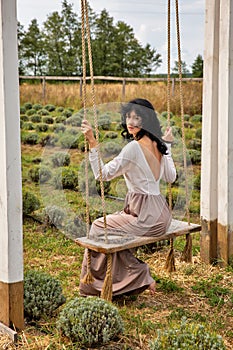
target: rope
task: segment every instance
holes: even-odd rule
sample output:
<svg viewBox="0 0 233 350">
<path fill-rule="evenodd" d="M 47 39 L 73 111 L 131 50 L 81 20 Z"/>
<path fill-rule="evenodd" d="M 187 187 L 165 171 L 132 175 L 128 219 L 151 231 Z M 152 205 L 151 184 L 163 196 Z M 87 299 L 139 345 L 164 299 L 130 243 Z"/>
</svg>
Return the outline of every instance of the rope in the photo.
<svg viewBox="0 0 233 350">
<path fill-rule="evenodd" d="M 171 110 L 170 106 L 171 102 L 171 88 L 170 69 L 170 59 L 171 61 L 170 54 L 170 50 L 171 52 L 170 45 L 170 21 L 171 23 L 170 18 L 170 0 L 168 0 L 168 14 L 167 31 L 168 35 L 167 44 L 167 50 L 168 54 L 167 65 L 167 124 L 169 128 L 170 126 Z M 169 208 L 172 209 L 172 198 L 171 183 L 168 184 L 169 188 L 169 192 L 168 190 L 169 196 Z"/>
<path fill-rule="evenodd" d="M 97 115 L 96 107 L 95 94 L 94 78 L 93 63 L 92 56 L 91 39 L 89 22 L 87 0 L 82 0 L 82 3 L 84 8 L 86 23 L 86 31 L 87 37 L 88 53 L 90 70 L 91 84 L 91 89 L 92 103 L 94 115 L 94 122 L 96 138 L 97 146 L 98 161 L 99 169 L 100 186 L 101 192 L 101 199 L 103 212 L 104 226 L 105 239 L 105 243 L 108 243 L 107 231 L 106 214 L 106 209 L 104 195 L 104 187 L 103 180 L 101 163 L 101 159 L 99 149 L 99 133 Z"/>
<path fill-rule="evenodd" d="M 82 26 L 82 56 L 83 74 L 82 81 L 83 79 L 82 90 L 82 96 L 84 115 L 84 119 L 86 119 L 87 94 L 86 91 L 86 63 L 85 42 L 85 14 L 83 1 L 81 1 L 81 6 Z M 90 204 L 89 203 L 89 188 L 88 177 L 89 176 L 85 176 L 85 186 L 86 190 L 85 194 L 86 204 L 86 235 L 88 239 L 89 237 L 89 224 L 90 220 L 89 209 Z M 85 151 L 85 174 L 87 175 L 88 173 L 88 167 L 89 163 L 87 150 L 88 148 L 86 136 L 84 137 Z"/>
<path fill-rule="evenodd" d="M 171 111 L 170 105 L 171 103 L 171 88 L 170 69 L 171 53 L 170 44 L 170 40 L 171 42 L 170 35 L 171 19 L 170 21 L 171 13 L 171 7 L 170 0 L 168 0 L 168 8 L 167 29 L 167 51 L 168 55 L 167 62 L 167 126 L 170 127 Z M 165 265 L 165 269 L 171 272 L 175 271 L 174 247 L 174 241 L 172 237 L 170 240 L 170 248 L 166 261 Z M 169 183 L 168 186 L 168 197 L 169 207 L 171 211 L 172 209 L 172 194 L 171 183 Z"/>
<path fill-rule="evenodd" d="M 183 155 L 184 164 L 185 180 L 185 186 L 186 206 L 186 212 L 189 225 L 190 223 L 190 214 L 189 210 L 188 191 L 188 183 L 187 178 L 188 180 L 187 167 L 187 158 L 186 153 L 185 138 L 184 117 L 184 111 L 183 94 L 182 75 L 181 62 L 182 64 L 181 55 L 180 32 L 179 23 L 179 7 L 178 0 L 176 0 L 176 21 L 177 35 L 178 55 L 178 61 L 179 81 L 180 102 L 181 114 L 182 134 Z"/>
<path fill-rule="evenodd" d="M 105 299 L 106 300 L 111 301 L 112 299 L 112 254 L 107 254 L 107 269 L 105 278 L 103 286 L 101 292 L 101 298 Z"/>
<path fill-rule="evenodd" d="M 181 62 L 182 64 L 181 55 L 180 33 L 179 20 L 179 7 L 178 0 L 176 0 L 176 23 L 177 33 L 178 55 L 178 60 L 179 78 L 179 82 L 180 102 L 181 112 L 182 134 L 183 156 L 184 163 L 185 181 L 185 188 L 186 208 L 186 212 L 188 224 L 190 225 L 190 213 L 189 209 L 188 190 L 188 181 L 187 160 L 185 143 L 185 139 L 184 116 L 184 111 L 183 94 L 182 75 Z M 190 233 L 186 234 L 186 244 L 183 252 L 182 253 L 182 259 L 187 262 L 192 262 L 192 238 Z"/>
<path fill-rule="evenodd" d="M 103 211 L 105 243 L 108 243 L 107 229 L 106 214 L 106 209 L 104 195 L 104 188 L 100 154 L 99 147 L 99 133 L 97 115 L 95 96 L 94 76 L 92 54 L 91 41 L 90 28 L 88 14 L 88 9 L 87 0 L 81 0 L 82 24 L 82 48 L 83 70 L 83 94 L 84 117 L 86 120 L 86 103 L 87 99 L 86 86 L 86 58 L 85 35 L 86 32 L 89 63 L 90 68 L 91 88 L 92 103 L 94 115 L 94 122 L 96 138 L 98 159 L 99 173 L 101 196 L 102 207 Z M 112 255 L 108 253 L 107 258 L 107 269 L 105 278 L 101 294 L 101 297 L 107 300 L 112 300 Z M 88 169 L 87 140 L 85 136 L 85 160 L 86 188 L 86 216 L 87 238 L 89 238 L 89 198 L 88 175 Z M 84 283 L 89 284 L 93 282 L 93 276 L 91 272 L 91 252 L 88 248 L 87 255 L 87 272 L 82 281 Z"/>
</svg>

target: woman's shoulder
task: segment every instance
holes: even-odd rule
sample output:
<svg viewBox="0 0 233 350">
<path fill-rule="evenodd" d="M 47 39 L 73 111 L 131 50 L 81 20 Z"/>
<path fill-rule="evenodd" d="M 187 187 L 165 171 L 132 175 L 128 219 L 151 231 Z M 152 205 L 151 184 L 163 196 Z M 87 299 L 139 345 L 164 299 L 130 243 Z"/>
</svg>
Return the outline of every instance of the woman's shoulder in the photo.
<svg viewBox="0 0 233 350">
<path fill-rule="evenodd" d="M 137 143 L 134 139 L 133 141 L 131 141 L 125 145 L 124 146 L 121 151 L 119 155 L 121 159 L 123 156 L 123 158 L 127 157 L 129 159 L 135 159 L 137 156 Z"/>
<path fill-rule="evenodd" d="M 134 150 L 137 150 L 138 144 L 137 146 L 137 141 L 134 140 L 129 142 L 123 147 L 122 151 L 127 152 L 134 152 Z"/>
</svg>

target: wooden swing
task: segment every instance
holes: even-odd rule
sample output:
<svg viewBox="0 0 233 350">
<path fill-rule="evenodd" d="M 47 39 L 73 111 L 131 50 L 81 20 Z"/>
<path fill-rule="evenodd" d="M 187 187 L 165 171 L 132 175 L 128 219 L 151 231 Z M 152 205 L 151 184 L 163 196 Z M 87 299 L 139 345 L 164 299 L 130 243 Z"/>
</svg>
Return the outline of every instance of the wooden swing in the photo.
<svg viewBox="0 0 233 350">
<path fill-rule="evenodd" d="M 190 223 L 189 205 L 188 198 L 187 169 L 187 163 L 185 147 L 184 118 L 184 114 L 182 90 L 181 56 L 180 43 L 180 39 L 178 5 L 178 0 L 176 0 L 176 21 L 178 49 L 178 57 L 180 96 L 181 115 L 182 127 L 182 136 L 183 154 L 185 177 L 186 211 L 187 215 L 187 222 L 173 219 L 165 237 L 154 237 L 142 236 L 112 235 L 107 233 L 106 212 L 104 194 L 104 189 L 102 176 L 101 161 L 99 149 L 99 134 L 95 98 L 94 78 L 89 24 L 87 0 L 81 0 L 82 24 L 82 49 L 83 71 L 83 97 L 84 117 L 86 120 L 86 63 L 85 36 L 87 37 L 87 41 L 91 82 L 91 89 L 95 128 L 100 178 L 100 185 L 104 224 L 104 229 L 102 235 L 96 240 L 90 239 L 89 234 L 89 199 L 88 176 L 88 162 L 87 141 L 85 137 L 85 161 L 86 183 L 86 226 L 87 232 L 85 237 L 75 239 L 75 242 L 81 246 L 88 249 L 87 266 L 87 272 L 82 281 L 83 283 L 90 284 L 94 281 L 91 271 L 91 250 L 106 254 L 107 258 L 107 266 L 106 275 L 101 293 L 101 298 L 112 301 L 112 253 L 127 249 L 135 248 L 141 246 L 166 239 L 170 239 L 170 248 L 165 267 L 170 272 L 175 271 L 174 251 L 173 242 L 176 237 L 186 235 L 186 244 L 182 256 L 183 260 L 187 262 L 192 262 L 192 240 L 191 233 L 198 232 L 201 230 L 201 225 Z M 169 127 L 170 125 L 170 99 L 171 93 L 170 70 L 170 0 L 168 0 L 168 67 L 167 90 L 167 121 Z M 172 198 L 171 193 L 171 184 L 169 184 L 169 205 L 171 209 Z"/>
</svg>

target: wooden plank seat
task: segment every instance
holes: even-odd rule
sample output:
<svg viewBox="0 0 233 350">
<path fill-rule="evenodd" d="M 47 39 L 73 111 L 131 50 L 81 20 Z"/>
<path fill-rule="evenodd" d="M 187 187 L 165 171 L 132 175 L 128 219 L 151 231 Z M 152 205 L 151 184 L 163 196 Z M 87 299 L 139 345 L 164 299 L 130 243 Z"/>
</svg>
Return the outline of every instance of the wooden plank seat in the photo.
<svg viewBox="0 0 233 350">
<path fill-rule="evenodd" d="M 103 235 L 99 236 L 98 239 L 99 240 L 89 239 L 85 237 L 77 238 L 76 237 L 75 242 L 79 245 L 94 251 L 106 254 L 137 247 L 167 239 L 173 238 L 191 233 L 198 232 L 201 230 L 201 225 L 191 223 L 189 224 L 186 222 L 173 219 L 169 228 L 166 235 L 158 237 L 148 236 L 130 236 L 118 234 L 113 235 L 109 234 L 107 235 L 108 240 L 109 241 L 105 242 L 105 236 L 103 230 Z"/>
</svg>

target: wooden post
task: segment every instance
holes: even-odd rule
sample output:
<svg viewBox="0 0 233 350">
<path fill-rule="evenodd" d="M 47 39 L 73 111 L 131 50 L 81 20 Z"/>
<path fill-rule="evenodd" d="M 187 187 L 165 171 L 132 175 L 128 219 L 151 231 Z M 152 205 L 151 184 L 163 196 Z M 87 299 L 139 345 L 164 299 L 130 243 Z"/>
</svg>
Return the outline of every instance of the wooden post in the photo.
<svg viewBox="0 0 233 350">
<path fill-rule="evenodd" d="M 122 84 L 122 98 L 125 99 L 125 93 L 126 81 L 127 80 L 123 79 Z"/>
<path fill-rule="evenodd" d="M 42 95 L 43 101 L 45 104 L 46 96 L 46 80 L 44 76 L 42 79 Z"/>
<path fill-rule="evenodd" d="M 80 78 L 80 98 L 82 98 L 82 88 L 83 82 L 82 78 Z"/>
<path fill-rule="evenodd" d="M 16 0 L 0 0 L 0 162 L 1 166 L 0 177 L 0 321 L 7 326 L 13 325 L 20 330 L 24 327 L 23 303 L 23 255 L 22 232 L 22 211 L 21 170 L 20 129 L 18 63 L 17 48 L 17 27 Z"/>
<path fill-rule="evenodd" d="M 206 0 L 206 22 L 205 43 L 204 66 L 203 113 L 202 148 L 202 167 L 201 171 L 202 175 L 201 186 L 201 218 L 202 222 L 201 245 L 201 256 L 207 262 L 211 262 L 215 259 L 225 265 L 233 258 L 233 148 L 233 141 L 232 137 L 233 131 L 233 67 L 232 63 L 233 59 L 233 2 L 230 0 Z"/>
<path fill-rule="evenodd" d="M 217 203 L 218 199 L 217 189 L 218 165 L 217 159 L 218 149 L 218 78 L 219 56 L 219 12 L 220 0 L 206 0 L 205 42 L 204 61 L 203 97 L 202 141 L 201 190 L 201 221 L 202 225 L 201 242 L 201 257 L 206 262 L 212 262 L 217 259 L 217 215 L 218 207 Z"/>
<path fill-rule="evenodd" d="M 219 113 L 218 132 L 218 203 L 218 258 L 225 264 L 229 262 L 229 259 L 233 259 L 233 137 L 232 139 L 233 131 L 233 52 L 233 1 L 229 0 L 220 0 L 220 14 L 219 49 L 219 104 L 218 115 Z"/>
</svg>

